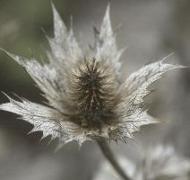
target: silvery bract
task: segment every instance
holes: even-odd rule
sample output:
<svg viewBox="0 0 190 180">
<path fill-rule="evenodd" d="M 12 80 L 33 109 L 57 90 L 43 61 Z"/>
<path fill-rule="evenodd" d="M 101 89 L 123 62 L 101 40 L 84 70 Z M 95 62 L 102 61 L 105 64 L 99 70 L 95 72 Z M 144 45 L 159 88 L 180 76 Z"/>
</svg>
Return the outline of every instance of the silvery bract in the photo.
<svg viewBox="0 0 190 180">
<path fill-rule="evenodd" d="M 87 140 L 92 140 L 96 138 L 104 138 L 108 140 L 121 141 L 126 142 L 128 138 L 132 137 L 133 133 L 139 130 L 140 126 L 157 122 L 154 118 L 147 114 L 147 109 L 145 108 L 143 98 L 151 92 L 147 89 L 152 83 L 161 78 L 162 74 L 170 70 L 176 69 L 182 67 L 177 65 L 167 64 L 162 60 L 145 66 L 133 73 L 122 83 L 120 70 L 121 64 L 119 60 L 123 50 L 117 50 L 115 35 L 112 30 L 110 19 L 110 7 L 108 6 L 99 31 L 95 30 L 95 43 L 84 53 L 79 46 L 75 38 L 72 27 L 68 30 L 53 5 L 54 29 L 54 38 L 48 37 L 49 44 L 51 50 L 47 52 L 49 63 L 45 64 L 41 64 L 35 59 L 29 59 L 15 55 L 4 51 L 18 63 L 23 66 L 41 90 L 47 101 L 48 106 L 34 103 L 22 98 L 19 101 L 9 98 L 10 102 L 6 103 L 0 105 L 0 110 L 8 111 L 20 115 L 22 119 L 34 125 L 32 132 L 37 131 L 43 131 L 43 137 L 51 135 L 52 139 L 58 138 L 60 145 L 73 141 L 77 141 L 80 144 Z"/>
<path fill-rule="evenodd" d="M 175 152 L 174 148 L 169 145 L 165 146 L 160 144 L 153 147 L 149 147 L 147 151 L 141 149 L 142 157 L 140 157 L 140 162 L 136 164 L 130 160 L 126 159 L 126 157 L 120 158 L 120 162 L 125 172 L 130 178 L 132 180 L 189 180 L 188 174 L 190 173 L 190 160 L 186 159 Z M 99 171 L 94 178 L 94 180 L 120 180 L 117 173 L 114 170 L 111 165 L 106 162 L 107 163 L 103 163 Z"/>
</svg>

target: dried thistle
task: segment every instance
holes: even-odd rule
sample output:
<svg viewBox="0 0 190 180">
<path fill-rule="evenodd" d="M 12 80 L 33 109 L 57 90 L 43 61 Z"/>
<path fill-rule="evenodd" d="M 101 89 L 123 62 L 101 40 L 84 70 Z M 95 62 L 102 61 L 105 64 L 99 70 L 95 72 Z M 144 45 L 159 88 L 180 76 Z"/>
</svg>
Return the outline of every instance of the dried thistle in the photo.
<svg viewBox="0 0 190 180">
<path fill-rule="evenodd" d="M 48 106 L 34 103 L 22 98 L 18 101 L 8 97 L 11 102 L 5 103 L 0 105 L 0 110 L 8 111 L 20 115 L 22 119 L 34 125 L 32 132 L 39 131 L 43 131 L 43 137 L 51 135 L 53 139 L 58 138 L 60 146 L 72 141 L 76 141 L 81 145 L 84 141 L 97 139 L 101 138 L 107 140 L 121 141 L 126 142 L 128 138 L 132 137 L 134 132 L 138 131 L 140 126 L 157 122 L 154 118 L 149 115 L 145 107 L 143 98 L 151 92 L 147 89 L 152 83 L 161 78 L 162 74 L 170 70 L 180 68 L 183 66 L 168 64 L 162 60 L 145 66 L 136 72 L 132 73 L 124 82 L 121 82 L 121 74 L 120 70 L 121 64 L 119 60 L 123 50 L 117 50 L 115 35 L 112 30 L 110 19 L 110 7 L 108 6 L 99 32 L 95 30 L 95 44 L 84 53 L 80 48 L 74 36 L 72 27 L 68 30 L 53 5 L 54 29 L 54 38 L 48 37 L 49 44 L 51 50 L 47 52 L 49 63 L 45 64 L 41 64 L 35 59 L 29 59 L 15 55 L 4 51 L 25 69 L 41 90 L 48 102 Z"/>
<path fill-rule="evenodd" d="M 131 180 L 187 180 L 189 179 L 190 167 L 190 160 L 177 153 L 173 146 L 169 145 L 157 144 L 158 145 L 148 147 L 144 149 L 140 148 L 140 154 L 137 154 L 137 158 L 139 155 L 139 159 L 138 163 L 133 162 L 133 161 L 126 158 L 125 157 L 121 158 L 119 162 L 121 163 L 123 169 L 125 169 L 126 175 L 127 173 Z M 118 180 L 120 179 L 110 165 L 106 162 L 104 162 L 98 172 L 94 178 L 94 180 Z"/>
</svg>

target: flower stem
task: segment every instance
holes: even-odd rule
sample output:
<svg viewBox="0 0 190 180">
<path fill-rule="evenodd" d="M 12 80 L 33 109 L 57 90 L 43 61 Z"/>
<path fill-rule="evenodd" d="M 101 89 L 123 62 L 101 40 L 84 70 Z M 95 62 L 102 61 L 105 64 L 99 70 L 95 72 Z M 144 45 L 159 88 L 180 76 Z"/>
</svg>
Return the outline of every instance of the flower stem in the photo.
<svg viewBox="0 0 190 180">
<path fill-rule="evenodd" d="M 119 164 L 117 160 L 111 150 L 107 142 L 106 141 L 101 139 L 102 140 L 97 140 L 97 142 L 102 152 L 107 159 L 111 164 L 115 170 L 120 176 L 123 180 L 130 180 L 130 179 L 125 173 Z"/>
</svg>

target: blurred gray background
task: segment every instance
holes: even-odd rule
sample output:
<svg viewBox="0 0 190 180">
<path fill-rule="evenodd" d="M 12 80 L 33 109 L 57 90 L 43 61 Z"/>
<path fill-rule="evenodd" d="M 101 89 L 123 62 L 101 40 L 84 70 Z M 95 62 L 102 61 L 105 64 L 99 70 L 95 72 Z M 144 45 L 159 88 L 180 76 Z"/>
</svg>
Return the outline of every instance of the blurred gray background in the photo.
<svg viewBox="0 0 190 180">
<path fill-rule="evenodd" d="M 113 27 L 117 29 L 118 33 L 117 40 L 119 47 L 128 47 L 122 58 L 124 65 L 122 70 L 126 76 L 147 63 L 158 60 L 173 52 L 175 53 L 167 59 L 170 62 L 190 66 L 190 0 L 111 0 L 111 17 Z M 75 143 L 67 145 L 59 152 L 54 154 L 55 142 L 50 145 L 47 144 L 48 139 L 38 142 L 42 134 L 38 133 L 30 135 L 26 133 L 33 127 L 23 121 L 17 120 L 17 116 L 4 112 L 0 112 L 0 180 L 91 180 L 103 157 L 96 144 L 90 143 L 86 143 L 79 151 Z M 136 134 L 136 140 L 131 141 L 127 144 L 112 145 L 116 154 L 124 153 L 127 156 L 133 156 L 134 150 L 138 147 L 139 141 L 143 144 L 149 144 L 155 141 L 174 144 L 177 150 L 185 156 L 190 157 L 190 118 L 190 98 L 189 94 L 190 88 L 190 70 L 186 69 L 168 73 L 165 78 L 155 84 L 157 91 L 146 100 L 151 104 L 150 109 L 150 113 L 154 116 L 160 119 L 163 123 L 154 126 L 144 127 L 141 132 Z M 39 59 L 44 59 L 44 49 L 48 47 L 43 31 L 44 28 L 48 35 L 52 35 L 52 14 L 50 0 L 0 0 L 0 47 L 14 53 L 28 57 L 34 56 Z M 80 43 L 85 47 L 93 40 L 92 27 L 95 25 L 99 27 L 108 2 L 107 0 L 54 0 L 53 2 L 67 25 L 69 25 L 70 16 L 73 17 L 74 30 Z M 43 98 L 40 96 L 40 92 L 26 72 L 17 64 L 3 53 L 1 51 L 0 56 L 0 90 L 9 94 L 15 93 L 36 102 L 42 102 Z M 5 102 L 6 99 L 2 93 L 0 96 L 0 102 Z"/>
</svg>

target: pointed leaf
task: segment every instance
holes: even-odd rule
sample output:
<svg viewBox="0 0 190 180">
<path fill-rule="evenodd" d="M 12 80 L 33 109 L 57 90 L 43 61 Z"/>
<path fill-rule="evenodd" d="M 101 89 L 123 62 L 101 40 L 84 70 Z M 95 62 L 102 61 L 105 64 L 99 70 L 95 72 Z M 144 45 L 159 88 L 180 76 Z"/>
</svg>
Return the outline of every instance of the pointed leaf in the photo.
<svg viewBox="0 0 190 180">
<path fill-rule="evenodd" d="M 121 62 L 120 64 L 119 60 L 124 50 L 118 50 L 117 48 L 115 35 L 112 30 L 110 18 L 110 5 L 108 5 L 100 30 L 100 32 L 97 31 L 97 30 L 93 33 L 95 33 L 95 42 L 96 54 L 95 56 L 97 60 L 102 61 L 107 61 L 107 62 L 112 64 L 116 71 L 118 74 L 121 66 Z"/>
<path fill-rule="evenodd" d="M 64 83 L 64 78 L 62 77 L 61 81 L 60 78 L 55 68 L 52 67 L 48 64 L 44 65 L 40 64 L 37 60 L 33 59 L 29 59 L 10 53 L 4 50 L 3 50 L 5 53 L 13 59 L 19 64 L 24 67 L 33 80 L 34 80 L 40 89 L 44 94 L 45 98 L 49 101 L 50 105 L 57 109 L 61 111 L 63 110 L 63 102 L 60 100 L 64 99 L 64 86 L 63 81 Z"/>
<path fill-rule="evenodd" d="M 133 133 L 139 131 L 141 126 L 158 123 L 158 121 L 147 113 L 147 111 L 142 111 L 139 109 L 137 109 L 133 114 L 122 119 L 121 123 L 118 124 L 118 128 L 111 132 L 111 134 L 112 138 L 116 138 L 113 140 L 120 140 L 126 143 L 129 138 L 133 138 Z"/>
<path fill-rule="evenodd" d="M 128 116 L 130 115 L 138 109 L 143 110 L 144 107 L 145 109 L 144 102 L 144 97 L 148 95 L 151 91 L 147 88 L 154 82 L 162 77 L 162 75 L 168 71 L 180 68 L 184 68 L 184 66 L 168 64 L 163 62 L 165 59 L 162 60 L 145 66 L 139 70 L 131 74 L 128 78 L 121 86 L 119 90 L 119 93 L 124 94 L 122 101 L 118 106 L 121 111 L 121 112 L 124 116 Z"/>
<path fill-rule="evenodd" d="M 59 65 L 63 65 L 60 67 L 64 68 L 64 65 L 69 66 L 69 64 L 76 62 L 76 60 L 79 60 L 82 56 L 82 52 L 74 36 L 72 26 L 69 31 L 67 29 L 59 14 L 53 4 L 52 5 L 53 12 L 54 28 L 54 38 L 49 38 L 48 36 L 48 40 L 51 48 L 51 52 L 54 59 L 53 59 L 52 63 L 59 63 Z"/>
<path fill-rule="evenodd" d="M 168 56 L 163 59 L 163 60 L 149 64 L 141 68 L 137 71 L 131 74 L 122 85 L 120 90 L 126 91 L 127 94 L 130 95 L 135 92 L 138 91 L 142 92 L 143 90 L 147 91 L 148 86 L 149 86 L 154 82 L 162 77 L 162 75 L 168 71 L 174 70 L 175 69 L 184 68 L 184 66 L 178 65 L 168 64 L 163 62 L 168 58 Z M 148 92 L 144 92 L 145 95 L 142 96 L 144 97 L 147 93 Z"/>
<path fill-rule="evenodd" d="M 26 100 L 18 101 L 14 100 L 9 97 L 8 97 L 10 101 L 9 103 L 5 103 L 0 105 L 0 110 L 2 110 L 14 113 L 19 115 L 23 118 L 22 119 L 34 125 L 32 132 L 38 131 L 42 131 L 43 132 L 43 136 L 46 137 L 51 134 L 52 138 L 60 138 L 61 136 L 61 131 L 59 123 L 59 122 L 56 120 L 60 118 L 59 113 L 52 109 L 42 105 L 34 103 L 31 102 Z"/>
</svg>

